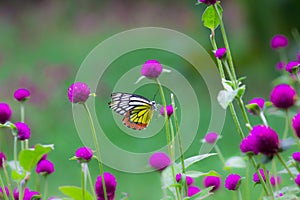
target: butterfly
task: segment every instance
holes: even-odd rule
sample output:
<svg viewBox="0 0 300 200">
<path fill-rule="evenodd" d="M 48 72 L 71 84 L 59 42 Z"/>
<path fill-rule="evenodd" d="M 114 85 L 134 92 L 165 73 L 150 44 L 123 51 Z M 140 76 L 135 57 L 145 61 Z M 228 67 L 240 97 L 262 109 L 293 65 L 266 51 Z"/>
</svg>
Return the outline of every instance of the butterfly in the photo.
<svg viewBox="0 0 300 200">
<path fill-rule="evenodd" d="M 151 101 L 144 97 L 139 95 L 126 93 L 117 92 L 111 94 L 111 102 L 109 102 L 109 107 L 116 112 L 121 115 L 124 116 L 123 121 L 124 125 L 130 128 L 137 130 L 141 130 L 146 128 L 151 120 L 153 114 L 156 109 L 156 105 L 155 101 Z"/>
</svg>

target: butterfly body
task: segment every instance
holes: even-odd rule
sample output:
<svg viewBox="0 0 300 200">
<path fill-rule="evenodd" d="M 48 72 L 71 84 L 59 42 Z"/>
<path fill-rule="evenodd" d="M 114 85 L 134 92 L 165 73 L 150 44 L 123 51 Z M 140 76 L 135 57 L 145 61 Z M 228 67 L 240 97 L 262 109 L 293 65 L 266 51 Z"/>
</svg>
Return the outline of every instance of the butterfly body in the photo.
<svg viewBox="0 0 300 200">
<path fill-rule="evenodd" d="M 151 120 L 153 114 L 156 109 L 156 105 L 155 101 L 150 101 L 144 97 L 139 95 L 126 93 L 122 93 L 116 92 L 118 93 L 112 93 L 111 96 L 111 102 L 109 103 L 109 107 L 116 112 L 121 115 L 124 116 L 123 121 L 124 125 L 130 128 L 137 130 L 141 130 L 146 128 Z"/>
</svg>

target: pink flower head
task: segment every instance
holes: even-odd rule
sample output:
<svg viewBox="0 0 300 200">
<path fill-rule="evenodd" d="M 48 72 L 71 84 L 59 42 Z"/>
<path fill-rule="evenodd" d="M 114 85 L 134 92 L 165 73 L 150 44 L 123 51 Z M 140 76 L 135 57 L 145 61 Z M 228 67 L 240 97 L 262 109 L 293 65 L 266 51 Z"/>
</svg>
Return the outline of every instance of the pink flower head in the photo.
<svg viewBox="0 0 300 200">
<path fill-rule="evenodd" d="M 188 176 L 186 176 L 186 182 L 188 186 L 193 184 L 194 183 L 194 179 L 192 177 Z M 176 182 L 180 182 L 182 178 L 182 174 L 178 173 L 180 174 L 176 174 L 176 178 L 175 176 L 176 179 Z"/>
<path fill-rule="evenodd" d="M 17 89 L 14 93 L 14 97 L 17 101 L 22 102 L 27 100 L 28 98 L 29 100 L 30 95 L 30 91 L 24 88 L 21 88 Z"/>
<path fill-rule="evenodd" d="M 29 188 L 25 188 L 24 191 L 24 195 L 23 193 L 24 197 L 23 195 L 23 200 L 31 200 L 33 196 L 40 195 L 39 192 L 34 191 L 30 191 L 30 189 Z M 14 188 L 13 195 L 15 200 L 19 200 L 19 193 L 17 187 L 15 190 Z"/>
<path fill-rule="evenodd" d="M 54 171 L 54 165 L 51 161 L 47 160 L 42 160 L 37 164 L 36 169 L 36 173 L 44 175 L 48 175 L 53 173 Z"/>
<path fill-rule="evenodd" d="M 262 110 L 263 110 L 265 102 L 263 98 L 254 98 L 248 102 L 248 106 L 250 104 L 256 104 L 258 107 L 258 109 L 254 107 L 248 110 L 248 112 L 254 115 L 259 115 Z"/>
<path fill-rule="evenodd" d="M 149 163 L 151 167 L 155 168 L 157 170 L 161 171 L 163 170 L 171 164 L 171 161 L 169 157 L 166 153 L 162 152 L 157 152 L 153 154 L 152 154 L 149 159 Z"/>
<path fill-rule="evenodd" d="M 298 174 L 294 181 L 295 181 L 295 182 L 299 187 L 300 185 L 300 174 Z"/>
<path fill-rule="evenodd" d="M 9 196 L 10 194 L 9 190 L 7 186 L 3 187 L 5 188 L 6 195 Z M 4 193 L 3 195 L 3 190 L 1 186 L 0 187 L 0 200 L 1 198 L 1 194 L 3 197 Z"/>
<path fill-rule="evenodd" d="M 167 105 L 166 108 L 167 114 L 169 118 L 173 113 L 173 109 L 172 105 Z M 164 107 L 161 107 L 160 112 L 161 115 L 164 116 Z"/>
<path fill-rule="evenodd" d="M 271 176 L 270 178 L 270 182 L 272 186 L 279 185 L 281 182 L 281 177 L 280 176 L 276 176 L 275 178 L 275 176 Z"/>
<path fill-rule="evenodd" d="M 6 160 L 6 155 L 2 152 L 0 152 L 0 168 L 3 168 L 3 164 Z"/>
<path fill-rule="evenodd" d="M 217 176 L 206 176 L 203 181 L 203 185 L 207 188 L 211 186 L 213 186 L 213 187 L 210 192 L 213 192 L 220 188 L 221 184 L 221 178 Z"/>
<path fill-rule="evenodd" d="M 285 63 L 283 61 L 279 61 L 276 65 L 276 69 L 280 71 L 284 69 L 285 67 Z"/>
<path fill-rule="evenodd" d="M 141 69 L 141 74 L 146 77 L 150 79 L 154 79 L 158 78 L 158 77 L 161 73 L 163 69 L 161 64 L 156 60 L 150 60 L 146 61 L 143 65 Z"/>
<path fill-rule="evenodd" d="M 229 190 L 237 190 L 241 179 L 240 175 L 236 174 L 230 174 L 230 176 L 229 174 L 225 180 L 225 188 L 227 188 Z"/>
<path fill-rule="evenodd" d="M 12 112 L 10 106 L 6 103 L 0 103 L 0 123 L 4 124 L 7 121 L 11 118 Z"/>
<path fill-rule="evenodd" d="M 298 162 L 300 162 L 300 152 L 294 152 L 292 155 L 293 159 Z"/>
<path fill-rule="evenodd" d="M 92 158 L 93 154 L 92 150 L 90 148 L 86 147 L 82 147 L 77 149 L 75 154 L 77 158 L 79 158 L 81 161 L 86 162 L 87 162 Z"/>
<path fill-rule="evenodd" d="M 207 133 L 204 139 L 204 141 L 210 144 L 214 144 L 217 140 L 218 138 L 218 134 L 214 132 L 211 132 Z"/>
<path fill-rule="evenodd" d="M 115 193 L 116 189 L 117 183 L 115 176 L 108 172 L 104 172 L 104 180 L 106 189 L 107 199 L 110 200 L 114 200 Z M 102 175 L 98 176 L 95 185 L 95 191 L 97 196 L 97 200 L 104 200 L 104 193 L 102 181 Z"/>
<path fill-rule="evenodd" d="M 74 83 L 68 88 L 68 97 L 70 102 L 73 103 L 85 103 L 88 98 L 90 94 L 90 89 L 86 83 L 78 82 Z"/>
<path fill-rule="evenodd" d="M 254 143 L 253 136 L 251 135 L 249 135 L 243 139 L 240 144 L 240 148 L 241 152 L 246 153 L 251 152 L 255 155 L 257 155 L 259 153 L 255 147 L 254 149 Z"/>
<path fill-rule="evenodd" d="M 227 48 L 220 48 L 216 50 L 214 55 L 215 55 L 216 58 L 221 59 L 222 59 L 224 55 L 225 55 L 227 50 L 225 49 Z"/>
<path fill-rule="evenodd" d="M 286 71 L 290 73 L 294 73 L 293 72 L 295 68 L 299 69 L 299 67 L 300 63 L 297 61 L 293 61 L 289 62 L 286 66 Z"/>
<path fill-rule="evenodd" d="M 300 137 L 300 112 L 298 113 L 293 117 L 292 122 L 292 126 L 294 130 L 298 137 L 299 139 Z"/>
<path fill-rule="evenodd" d="M 210 5 L 213 4 L 217 3 L 216 2 L 216 0 L 198 0 L 199 2 Z"/>
<path fill-rule="evenodd" d="M 257 173 L 254 173 L 253 177 L 253 181 L 256 183 L 260 183 L 260 181 L 259 177 Z M 263 169 L 259 169 L 259 173 L 260 173 L 265 183 L 266 180 L 266 177 L 264 173 L 264 170 Z M 269 174 L 269 172 L 270 171 L 266 170 L 266 173 Z"/>
<path fill-rule="evenodd" d="M 295 89 L 291 86 L 287 84 L 280 84 L 276 86 L 275 86 L 271 92 L 270 97 L 270 99 L 274 106 L 278 108 L 286 109 L 294 105 L 295 102 L 297 98 L 297 95 Z"/>
<path fill-rule="evenodd" d="M 26 123 L 22 122 L 16 122 L 15 125 L 18 131 L 18 139 L 21 140 L 25 140 L 30 138 L 31 134 L 30 129 Z"/>
<path fill-rule="evenodd" d="M 188 197 L 191 197 L 196 194 L 200 192 L 201 190 L 196 186 L 189 186 L 188 189 Z"/>
<path fill-rule="evenodd" d="M 286 36 L 280 34 L 273 36 L 273 38 L 271 40 L 271 47 L 276 50 L 276 49 L 283 48 L 288 46 L 288 38 Z"/>
</svg>

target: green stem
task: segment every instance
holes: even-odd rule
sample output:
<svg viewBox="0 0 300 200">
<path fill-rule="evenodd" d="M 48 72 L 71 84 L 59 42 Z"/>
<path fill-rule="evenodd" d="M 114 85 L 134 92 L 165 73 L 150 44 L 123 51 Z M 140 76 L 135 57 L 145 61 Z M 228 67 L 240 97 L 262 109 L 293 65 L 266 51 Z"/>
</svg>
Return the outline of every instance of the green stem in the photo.
<svg viewBox="0 0 300 200">
<path fill-rule="evenodd" d="M 274 174 L 275 187 L 276 191 L 279 191 L 279 186 L 277 180 L 277 172 L 275 159 L 273 159 L 272 162 L 272 166 L 273 176 Z"/>
<path fill-rule="evenodd" d="M 43 199 L 47 199 L 48 184 L 47 176 L 48 175 L 44 175 L 44 186 Z"/>
<path fill-rule="evenodd" d="M 266 178 L 266 182 L 270 192 L 271 199 L 274 200 L 275 200 L 273 189 L 270 182 L 270 178 L 269 175 L 265 169 L 264 172 Z"/>
<path fill-rule="evenodd" d="M 88 164 L 87 166 L 87 172 L 90 188 L 90 189 L 92 192 L 94 199 L 97 199 L 96 193 L 95 192 L 93 183 L 89 169 Z"/>
<path fill-rule="evenodd" d="M 8 189 L 10 190 L 8 191 L 13 191 L 11 185 L 8 173 L 6 167 L 6 162 L 3 162 L 3 170 L 7 185 Z"/>
<path fill-rule="evenodd" d="M 101 177 L 102 177 L 102 181 L 104 196 L 105 200 L 107 200 L 107 194 L 105 181 L 104 176 L 103 166 L 101 160 L 101 156 L 99 147 L 96 133 L 92 117 L 88 107 L 86 103 L 83 104 L 83 105 L 87 113 L 90 124 L 93 137 L 94 144 L 96 149 L 96 153 L 98 158 L 99 169 Z"/>
<path fill-rule="evenodd" d="M 276 155 L 279 160 L 284 167 L 286 169 L 290 176 L 294 181 L 295 177 L 292 173 L 289 168 L 286 164 L 285 162 L 279 153 L 276 154 Z"/>
<path fill-rule="evenodd" d="M 16 170 L 18 171 L 17 158 L 17 143 L 18 139 L 17 135 L 14 135 L 14 162 Z"/>
<path fill-rule="evenodd" d="M 241 189 L 239 187 L 238 192 L 239 200 L 242 200 L 242 196 Z"/>
<path fill-rule="evenodd" d="M 226 60 L 222 59 L 223 66 L 224 66 L 227 73 L 230 79 L 233 84 L 233 89 L 237 89 L 238 87 L 237 82 L 234 78 L 230 69 L 229 68 L 228 64 Z"/>
<path fill-rule="evenodd" d="M 7 196 L 5 188 L 1 174 L 0 175 L 0 186 L 2 189 L 4 200 L 8 200 L 8 196 Z"/>
<path fill-rule="evenodd" d="M 246 126 L 250 132 L 251 128 L 252 129 L 247 113 L 246 109 L 244 105 L 244 103 L 241 97 L 238 97 L 238 102 L 239 106 L 241 109 L 242 113 Z"/>
<path fill-rule="evenodd" d="M 87 163 L 81 163 L 81 175 L 82 189 L 82 198 L 85 199 L 85 194 L 86 186 L 85 181 L 86 183 L 85 174 L 85 164 Z"/>
<path fill-rule="evenodd" d="M 244 138 L 245 136 L 242 129 L 240 124 L 236 113 L 234 107 L 232 103 L 230 103 L 229 106 L 232 116 L 238 132 L 242 140 Z"/>
<path fill-rule="evenodd" d="M 223 69 L 221 60 L 217 59 L 216 58 L 218 68 L 222 79 L 226 79 L 225 76 L 224 70 Z M 210 39 L 213 49 L 213 50 L 217 50 L 217 46 L 215 41 L 214 32 L 212 32 L 211 36 L 210 34 Z"/>
<path fill-rule="evenodd" d="M 214 148 L 218 155 L 220 160 L 221 160 L 222 163 L 224 168 L 226 169 L 226 162 L 224 157 L 220 149 L 216 143 L 214 146 Z"/>
<path fill-rule="evenodd" d="M 256 163 L 253 157 L 251 156 L 249 156 L 249 158 L 251 161 L 253 165 L 260 180 L 260 182 L 266 195 L 269 196 L 270 196 L 270 195 L 265 182 L 260 172 L 259 168 L 258 168 Z"/>
<path fill-rule="evenodd" d="M 250 176 L 250 163 L 248 160 L 246 168 L 246 179 L 245 182 L 246 180 L 245 188 L 246 186 L 245 190 L 246 188 L 246 194 L 247 200 L 250 200 L 250 182 L 249 184 Z"/>
<path fill-rule="evenodd" d="M 268 126 L 268 123 L 262 110 L 259 115 L 261 119 L 262 120 L 264 125 L 267 126 Z"/>
<path fill-rule="evenodd" d="M 287 136 L 289 128 L 289 116 L 288 109 L 286 109 L 285 112 L 286 116 L 285 127 L 283 137 L 283 141 Z"/>
<path fill-rule="evenodd" d="M 20 114 L 21 114 L 20 118 L 21 122 L 25 122 L 25 110 L 24 103 L 21 102 L 20 105 Z"/>
</svg>

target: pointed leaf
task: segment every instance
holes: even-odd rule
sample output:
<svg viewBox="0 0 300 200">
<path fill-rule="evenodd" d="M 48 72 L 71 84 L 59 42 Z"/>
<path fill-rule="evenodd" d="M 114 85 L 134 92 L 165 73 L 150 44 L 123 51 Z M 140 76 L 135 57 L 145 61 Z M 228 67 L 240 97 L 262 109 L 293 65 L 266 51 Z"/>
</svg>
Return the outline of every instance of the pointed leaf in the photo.
<svg viewBox="0 0 300 200">
<path fill-rule="evenodd" d="M 83 193 L 82 188 L 74 186 L 62 186 L 58 188 L 60 189 L 59 190 L 66 195 L 70 197 L 74 200 L 82 200 L 83 198 Z M 93 198 L 91 194 L 87 191 L 85 189 L 85 198 L 83 199 L 88 200 L 93 200 Z"/>
<path fill-rule="evenodd" d="M 215 10 L 213 5 L 211 5 L 206 8 L 202 16 L 202 19 L 204 26 L 208 28 L 213 30 L 217 28 L 220 23 L 220 20 L 216 11 Z M 222 9 L 220 5 L 218 4 L 217 3 L 218 10 L 222 18 Z"/>
<path fill-rule="evenodd" d="M 218 95 L 217 98 L 218 101 L 220 105 L 223 109 L 226 109 L 231 102 L 233 101 L 236 96 L 238 91 L 237 90 L 233 91 L 231 91 L 221 90 Z"/>
<path fill-rule="evenodd" d="M 218 155 L 215 153 L 207 153 L 209 154 L 204 154 L 191 157 L 184 160 L 185 168 L 187 168 L 195 163 L 200 161 L 208 157 L 215 155 Z M 179 165 L 180 169 L 181 171 L 181 165 Z"/>
<path fill-rule="evenodd" d="M 226 167 L 231 168 L 244 168 L 246 167 L 246 163 L 243 157 L 237 156 L 233 156 L 226 160 L 225 165 Z"/>
<path fill-rule="evenodd" d="M 208 171 L 210 172 L 204 172 L 196 171 L 190 170 L 192 171 L 187 171 L 186 174 L 187 175 L 193 178 L 197 178 L 203 176 L 216 176 L 219 174 L 217 173 L 213 170 Z"/>
</svg>

